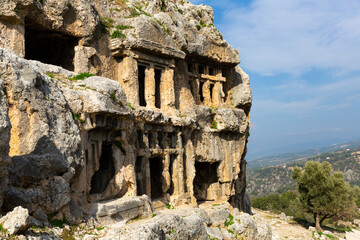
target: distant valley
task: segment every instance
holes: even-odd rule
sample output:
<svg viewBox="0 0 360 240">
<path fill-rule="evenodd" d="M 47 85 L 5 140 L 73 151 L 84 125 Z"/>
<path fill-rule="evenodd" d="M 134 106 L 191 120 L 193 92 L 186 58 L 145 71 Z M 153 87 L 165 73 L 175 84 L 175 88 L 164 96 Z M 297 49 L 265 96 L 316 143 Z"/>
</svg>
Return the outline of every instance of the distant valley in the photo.
<svg viewBox="0 0 360 240">
<path fill-rule="evenodd" d="M 292 170 L 295 166 L 304 167 L 307 161 L 326 161 L 330 162 L 334 170 L 343 172 L 345 180 L 349 182 L 352 185 L 360 185 L 360 141 L 353 141 L 348 143 L 333 145 L 328 147 L 317 149 L 313 149 L 300 152 L 275 155 L 268 157 L 259 158 L 249 162 L 247 172 L 247 191 L 251 198 L 255 197 L 264 196 L 274 193 L 281 193 L 285 191 L 296 189 L 296 183 L 291 178 Z"/>
</svg>

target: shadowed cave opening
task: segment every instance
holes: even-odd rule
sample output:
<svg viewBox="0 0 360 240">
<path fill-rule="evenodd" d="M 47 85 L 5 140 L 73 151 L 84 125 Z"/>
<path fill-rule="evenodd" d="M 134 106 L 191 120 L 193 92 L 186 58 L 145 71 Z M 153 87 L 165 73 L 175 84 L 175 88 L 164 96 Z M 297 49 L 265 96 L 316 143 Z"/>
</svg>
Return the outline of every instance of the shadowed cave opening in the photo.
<svg viewBox="0 0 360 240">
<path fill-rule="evenodd" d="M 147 194 L 146 189 L 146 168 L 145 164 L 144 157 L 138 156 L 136 160 L 135 167 L 136 176 L 137 186 L 137 194 L 138 196 L 142 196 L 143 194 Z"/>
<path fill-rule="evenodd" d="M 194 181 L 194 195 L 198 202 L 199 201 L 206 201 L 207 199 L 207 191 L 209 187 L 212 183 L 214 183 L 218 182 L 218 178 L 217 171 L 219 164 L 218 162 L 213 163 L 205 162 L 195 162 L 195 166 L 196 174 Z"/>
<path fill-rule="evenodd" d="M 142 106 L 146 107 L 147 104 L 145 98 L 145 73 L 146 67 L 144 66 L 138 65 L 138 79 L 139 89 L 138 87 L 139 93 L 138 91 L 139 97 L 139 105 Z"/>
<path fill-rule="evenodd" d="M 155 199 L 160 198 L 163 196 L 162 185 L 162 179 L 161 181 L 163 167 L 162 160 L 158 157 L 154 157 L 156 158 L 151 158 L 149 159 L 150 165 L 150 169 L 151 189 L 151 199 Z"/>
<path fill-rule="evenodd" d="M 26 17 L 25 22 L 25 58 L 31 60 L 37 60 L 49 64 L 60 66 L 68 70 L 73 71 L 74 69 L 73 61 L 75 54 L 75 47 L 78 43 L 78 38 L 63 34 L 63 33 L 52 31 L 44 28 L 40 25 Z"/>
<path fill-rule="evenodd" d="M 114 159 L 112 153 L 112 144 L 110 143 L 103 143 L 101 156 L 99 160 L 99 170 L 95 172 L 92 178 L 91 183 L 91 187 L 90 194 L 95 194 L 104 192 L 106 188 L 111 180 L 115 175 Z"/>
<path fill-rule="evenodd" d="M 161 83 L 161 79 L 162 71 L 159 69 L 155 69 L 155 107 L 159 109 L 161 108 L 161 98 L 160 91 L 161 91 L 160 87 Z"/>
</svg>

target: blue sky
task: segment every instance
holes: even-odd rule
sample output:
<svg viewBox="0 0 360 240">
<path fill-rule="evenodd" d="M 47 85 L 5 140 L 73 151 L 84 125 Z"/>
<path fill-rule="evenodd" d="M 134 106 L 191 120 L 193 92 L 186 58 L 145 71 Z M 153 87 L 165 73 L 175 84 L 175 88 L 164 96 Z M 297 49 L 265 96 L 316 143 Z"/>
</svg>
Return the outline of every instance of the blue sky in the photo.
<svg viewBox="0 0 360 240">
<path fill-rule="evenodd" d="M 356 0 L 285 0 L 192 0 L 196 4 L 203 3 L 212 7 L 215 14 L 215 25 L 222 33 L 227 42 L 235 48 L 239 49 L 241 60 L 240 66 L 250 75 L 251 85 L 254 99 L 251 115 L 251 135 L 248 147 L 248 160 L 263 154 L 276 153 L 330 145 L 360 138 L 360 5 L 360 1 Z"/>
</svg>

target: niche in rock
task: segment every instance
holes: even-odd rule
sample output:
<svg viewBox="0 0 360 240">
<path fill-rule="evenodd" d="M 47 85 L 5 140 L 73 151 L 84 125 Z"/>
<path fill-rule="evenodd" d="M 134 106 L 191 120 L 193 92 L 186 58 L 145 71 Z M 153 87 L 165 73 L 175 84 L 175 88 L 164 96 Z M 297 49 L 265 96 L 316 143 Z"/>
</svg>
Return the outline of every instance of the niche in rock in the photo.
<svg viewBox="0 0 360 240">
<path fill-rule="evenodd" d="M 63 33 L 52 31 L 44 28 L 27 18 L 25 20 L 25 58 L 31 60 L 36 60 L 40 61 L 44 63 L 60 66 L 68 70 L 73 71 L 74 67 L 73 61 L 75 54 L 74 48 L 78 43 L 78 38 L 63 34 Z"/>
<path fill-rule="evenodd" d="M 163 168 L 162 160 L 160 158 L 156 157 L 157 158 L 151 158 L 149 159 L 150 165 L 150 169 L 151 189 L 151 199 L 153 200 L 159 198 L 160 198 L 163 196 L 162 187 L 162 180 L 161 180 Z"/>
<path fill-rule="evenodd" d="M 155 69 L 155 107 L 159 109 L 161 108 L 161 97 L 160 93 L 161 89 L 160 90 L 161 80 L 161 73 L 162 73 L 160 69 Z"/>
<path fill-rule="evenodd" d="M 174 183 L 173 179 L 174 175 L 174 171 L 176 171 L 176 169 L 174 169 L 174 163 L 175 161 L 178 156 L 179 155 L 170 155 L 170 160 L 169 171 L 171 182 L 170 187 L 167 193 L 170 193 L 168 194 L 173 195 L 174 191 Z"/>
<path fill-rule="evenodd" d="M 205 82 L 201 81 L 199 83 L 199 91 L 200 101 L 203 102 L 204 101 L 203 90 L 204 83 Z"/>
<path fill-rule="evenodd" d="M 139 93 L 138 91 L 139 97 L 139 105 L 142 106 L 146 107 L 145 92 L 145 73 L 146 67 L 144 66 L 138 65 L 138 79 Z"/>
<path fill-rule="evenodd" d="M 147 193 L 146 188 L 146 168 L 145 164 L 144 157 L 138 156 L 136 160 L 135 167 L 136 174 L 137 188 L 137 195 L 140 196 Z"/>
<path fill-rule="evenodd" d="M 218 177 L 217 170 L 219 166 L 219 163 L 197 162 L 195 162 L 195 166 L 196 174 L 194 181 L 194 194 L 195 198 L 199 201 L 206 201 L 207 199 L 207 191 L 209 187 L 212 183 L 214 183 L 218 182 Z"/>
<path fill-rule="evenodd" d="M 106 188 L 111 180 L 115 175 L 114 158 L 113 159 L 112 148 L 112 144 L 110 143 L 103 143 L 101 156 L 99 160 L 99 164 L 100 164 L 98 171 L 96 171 L 92 178 L 91 183 L 91 187 L 90 194 L 95 194 L 104 192 Z"/>
</svg>

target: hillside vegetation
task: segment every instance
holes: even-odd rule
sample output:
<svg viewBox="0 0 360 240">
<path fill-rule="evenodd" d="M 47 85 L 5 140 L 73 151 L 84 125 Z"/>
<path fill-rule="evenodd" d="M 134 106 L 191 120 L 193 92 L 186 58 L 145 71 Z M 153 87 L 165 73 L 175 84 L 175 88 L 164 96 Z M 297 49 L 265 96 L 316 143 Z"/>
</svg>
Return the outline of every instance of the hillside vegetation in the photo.
<svg viewBox="0 0 360 240">
<path fill-rule="evenodd" d="M 307 161 L 317 161 L 321 162 L 328 161 L 331 165 L 334 171 L 342 171 L 344 175 L 345 180 L 352 185 L 360 185 L 360 146 L 349 148 L 328 153 L 323 153 L 309 158 L 298 160 L 296 161 L 275 166 L 258 168 L 249 168 L 247 174 L 247 190 L 251 198 L 265 196 L 275 193 L 282 193 L 287 191 L 296 189 L 296 183 L 291 178 L 292 171 L 294 167 L 304 167 Z"/>
<path fill-rule="evenodd" d="M 292 152 L 281 153 L 269 155 L 258 157 L 252 159 L 248 159 L 247 169 L 274 166 L 305 159 L 308 158 L 325 153 L 334 152 L 354 148 L 360 146 L 360 140 L 355 140 L 349 142 L 338 144 L 334 144 L 330 146 L 325 147 L 308 149 L 300 151 Z"/>
</svg>

